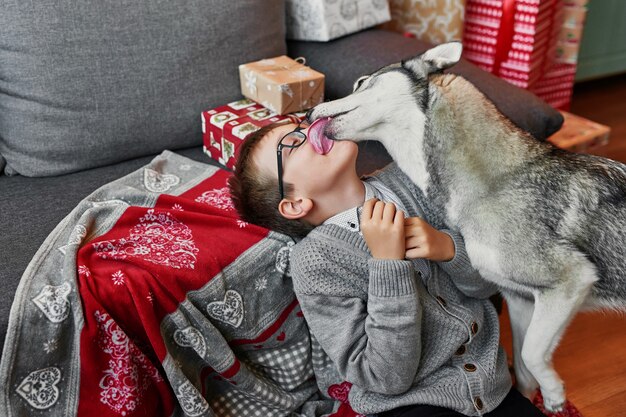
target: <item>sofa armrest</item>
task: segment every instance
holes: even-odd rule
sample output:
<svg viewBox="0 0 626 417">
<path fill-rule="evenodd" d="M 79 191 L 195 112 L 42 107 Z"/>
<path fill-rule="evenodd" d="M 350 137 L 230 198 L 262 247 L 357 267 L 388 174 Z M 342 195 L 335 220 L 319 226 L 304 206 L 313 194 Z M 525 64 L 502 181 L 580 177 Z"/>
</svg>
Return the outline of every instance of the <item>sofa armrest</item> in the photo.
<svg viewBox="0 0 626 417">
<path fill-rule="evenodd" d="M 330 42 L 314 42 L 288 41 L 288 54 L 293 57 L 304 56 L 309 66 L 325 74 L 326 78 L 326 98 L 331 100 L 351 93 L 353 83 L 359 76 L 370 73 L 386 65 L 417 55 L 432 46 L 425 42 L 406 37 L 399 33 L 378 29 L 371 29 L 337 39 Z M 500 111 L 519 127 L 530 133 L 539 140 L 544 140 L 562 126 L 563 119 L 559 112 L 528 91 L 516 87 L 502 80 L 463 59 L 459 64 L 450 69 L 450 72 L 461 75 L 470 81 L 492 101 Z"/>
</svg>

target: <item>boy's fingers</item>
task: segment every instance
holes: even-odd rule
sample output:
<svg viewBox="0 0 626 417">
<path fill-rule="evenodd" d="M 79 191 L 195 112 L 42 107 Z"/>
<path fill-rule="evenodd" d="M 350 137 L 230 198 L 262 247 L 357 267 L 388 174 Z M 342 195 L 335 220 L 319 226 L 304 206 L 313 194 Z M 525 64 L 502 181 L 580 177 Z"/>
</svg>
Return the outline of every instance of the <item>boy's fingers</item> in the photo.
<svg viewBox="0 0 626 417">
<path fill-rule="evenodd" d="M 394 224 L 404 224 L 404 212 L 401 210 L 396 210 L 394 218 Z"/>
<path fill-rule="evenodd" d="M 382 219 L 384 207 L 385 207 L 385 203 L 379 200 L 375 203 L 373 210 L 372 217 L 374 220 L 378 220 Z"/>
<path fill-rule="evenodd" d="M 420 217 L 413 216 L 415 217 L 409 217 L 405 218 L 405 225 L 412 225 L 421 223 L 424 220 Z"/>
<path fill-rule="evenodd" d="M 366 201 L 365 202 L 363 206 L 362 217 L 369 220 L 372 216 L 373 210 L 375 204 L 378 200 L 374 198 L 373 198 Z"/>
<path fill-rule="evenodd" d="M 393 223 L 395 217 L 396 209 L 395 205 L 392 203 L 386 203 L 384 204 L 383 215 L 383 220 L 384 220 L 389 223 Z"/>
<path fill-rule="evenodd" d="M 426 251 L 419 247 L 417 248 L 410 249 L 405 252 L 405 257 L 408 259 L 412 259 L 425 258 L 427 254 L 426 255 Z"/>
<path fill-rule="evenodd" d="M 415 237 L 407 237 L 405 240 L 405 247 L 408 249 L 416 248 L 420 247 L 421 240 L 419 238 Z"/>
</svg>

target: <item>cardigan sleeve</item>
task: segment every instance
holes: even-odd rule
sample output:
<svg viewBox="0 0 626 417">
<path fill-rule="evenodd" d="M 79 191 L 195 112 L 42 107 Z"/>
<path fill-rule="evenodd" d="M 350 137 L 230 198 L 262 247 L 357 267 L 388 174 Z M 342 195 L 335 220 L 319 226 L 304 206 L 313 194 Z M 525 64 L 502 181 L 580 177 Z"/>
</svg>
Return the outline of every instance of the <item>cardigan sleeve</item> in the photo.
<svg viewBox="0 0 626 417">
<path fill-rule="evenodd" d="M 452 238 L 455 248 L 455 255 L 450 261 L 437 263 L 445 272 L 449 274 L 458 289 L 468 296 L 482 299 L 487 298 L 496 293 L 499 289 L 496 285 L 485 280 L 472 265 L 465 248 L 464 240 L 460 234 L 450 230 L 444 229 L 439 231 L 446 233 Z"/>
<path fill-rule="evenodd" d="M 421 308 L 416 287 L 414 270 L 410 261 L 392 260 L 378 260 L 373 258 L 368 260 L 369 280 L 367 299 L 357 296 L 317 291 L 311 281 L 322 275 L 332 279 L 342 279 L 336 275 L 341 269 L 308 265 L 305 269 L 298 260 L 292 263 L 292 277 L 294 281 L 308 280 L 307 291 L 297 291 L 300 286 L 294 285 L 299 302 L 311 332 L 332 361 L 341 376 L 362 389 L 388 395 L 396 395 L 407 391 L 413 383 L 419 364 L 421 349 Z"/>
</svg>

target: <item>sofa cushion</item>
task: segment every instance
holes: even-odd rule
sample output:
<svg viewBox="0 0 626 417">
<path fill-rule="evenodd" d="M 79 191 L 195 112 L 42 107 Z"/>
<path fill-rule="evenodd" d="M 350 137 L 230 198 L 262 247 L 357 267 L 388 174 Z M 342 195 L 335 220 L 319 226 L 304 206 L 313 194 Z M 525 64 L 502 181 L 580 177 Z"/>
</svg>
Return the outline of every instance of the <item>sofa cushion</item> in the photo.
<svg viewBox="0 0 626 417">
<path fill-rule="evenodd" d="M 288 53 L 291 57 L 304 56 L 311 67 L 325 74 L 326 78 L 326 98 L 330 100 L 342 97 L 351 93 L 353 83 L 359 76 L 370 73 L 384 66 L 416 55 L 433 46 L 412 38 L 408 38 L 399 33 L 377 29 L 371 29 L 327 43 L 292 41 L 287 41 Z M 462 75 L 492 100 L 498 109 L 518 126 L 529 132 L 538 139 L 543 140 L 560 128 L 563 119 L 560 113 L 531 93 L 514 86 L 480 69 L 467 61 L 463 60 L 451 69 L 451 72 Z"/>
<path fill-rule="evenodd" d="M 201 144 L 199 116 L 201 111 L 240 98 L 237 67 L 241 63 L 284 54 L 284 0 L 236 0 L 175 0 L 171 1 L 139 0 L 25 2 L 21 0 L 5 0 L 0 6 L 0 152 L 7 162 L 8 171 L 30 176 L 56 175 L 108 164 L 143 155 Z"/>
</svg>

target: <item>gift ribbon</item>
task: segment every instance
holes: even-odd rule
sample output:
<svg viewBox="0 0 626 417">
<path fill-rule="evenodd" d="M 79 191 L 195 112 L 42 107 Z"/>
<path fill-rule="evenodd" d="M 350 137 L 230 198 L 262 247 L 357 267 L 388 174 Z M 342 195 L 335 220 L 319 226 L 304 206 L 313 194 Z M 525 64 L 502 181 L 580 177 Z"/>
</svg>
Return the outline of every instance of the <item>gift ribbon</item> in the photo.
<svg viewBox="0 0 626 417">
<path fill-rule="evenodd" d="M 508 57 L 509 52 L 512 46 L 515 31 L 514 28 L 516 0 L 502 0 L 502 14 L 495 47 L 496 49 L 492 71 L 493 74 L 498 75 L 500 70 L 501 65 Z"/>
<path fill-rule="evenodd" d="M 502 14 L 495 47 L 496 51 L 493 67 L 491 72 L 496 75 L 499 75 L 502 63 L 507 60 L 510 51 L 513 43 L 515 32 L 515 22 L 516 0 L 502 0 Z M 550 7 L 551 15 L 548 30 L 548 35 L 551 36 L 554 25 L 556 10 L 559 4 L 559 0 Z M 550 63 L 549 59 L 545 59 L 542 66 L 542 72 L 545 72 Z M 551 51 L 548 48 L 548 53 Z"/>
</svg>

